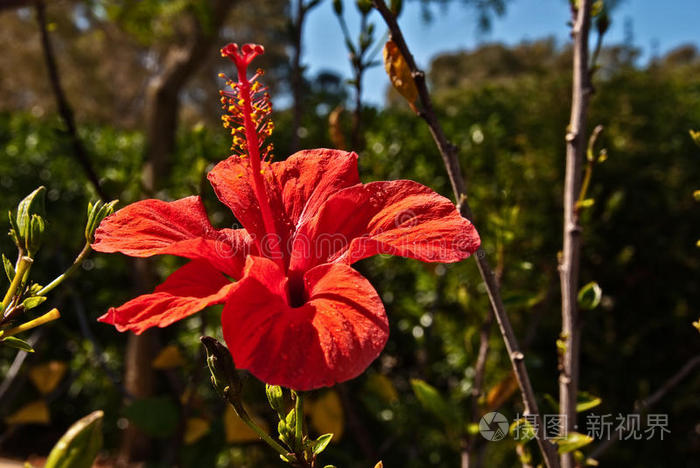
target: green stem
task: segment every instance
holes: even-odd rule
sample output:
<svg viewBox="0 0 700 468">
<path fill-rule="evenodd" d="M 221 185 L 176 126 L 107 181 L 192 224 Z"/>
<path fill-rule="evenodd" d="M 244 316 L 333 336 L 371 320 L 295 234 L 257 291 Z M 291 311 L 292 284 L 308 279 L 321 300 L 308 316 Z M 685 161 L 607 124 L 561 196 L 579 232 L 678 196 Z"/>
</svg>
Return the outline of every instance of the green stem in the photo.
<svg viewBox="0 0 700 468">
<path fill-rule="evenodd" d="M 301 392 L 293 391 L 295 398 L 295 447 L 298 453 L 303 453 L 303 423 L 304 419 L 303 408 L 303 397 Z"/>
<path fill-rule="evenodd" d="M 579 204 L 585 200 L 587 192 L 592 176 L 593 167 L 594 163 L 589 161 L 587 165 L 579 196 L 578 201 Z"/>
<path fill-rule="evenodd" d="M 240 418 L 267 444 L 287 460 L 293 455 L 290 451 L 275 441 L 261 428 L 255 423 L 245 410 L 241 404 L 235 403 L 229 399 L 229 402 L 233 407 Z"/>
<path fill-rule="evenodd" d="M 91 249 L 89 243 L 86 243 L 83 248 L 70 267 L 66 271 L 36 293 L 37 296 L 43 296 L 45 295 L 59 285 L 76 270 L 85 259 L 88 255 Z"/>
<path fill-rule="evenodd" d="M 4 311 L 10 303 L 17 291 L 25 276 L 28 272 L 33 262 L 31 258 L 24 255 L 20 260 L 14 277 L 5 295 L 2 303 L 0 307 L 0 311 Z"/>
</svg>

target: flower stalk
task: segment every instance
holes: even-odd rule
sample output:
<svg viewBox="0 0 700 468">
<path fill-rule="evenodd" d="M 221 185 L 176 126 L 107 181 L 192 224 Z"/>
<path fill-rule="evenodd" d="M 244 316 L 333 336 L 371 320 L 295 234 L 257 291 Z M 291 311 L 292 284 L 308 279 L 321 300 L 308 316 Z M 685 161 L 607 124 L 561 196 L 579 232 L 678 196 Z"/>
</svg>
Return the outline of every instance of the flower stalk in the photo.
<svg viewBox="0 0 700 468">
<path fill-rule="evenodd" d="M 58 309 L 54 308 L 47 313 L 41 316 L 27 322 L 19 326 L 12 328 L 0 331 L 0 337 L 4 338 L 6 337 L 13 336 L 19 333 L 21 333 L 45 324 L 60 318 L 60 313 Z"/>
<path fill-rule="evenodd" d="M 212 337 L 204 336 L 199 339 L 205 348 L 207 356 L 207 362 L 211 375 L 212 384 L 223 399 L 232 406 L 239 418 L 247 425 L 269 446 L 282 456 L 284 460 L 291 460 L 295 457 L 290 451 L 275 441 L 261 428 L 257 425 L 244 408 L 241 399 L 241 383 L 231 356 L 227 348 Z"/>
<path fill-rule="evenodd" d="M 90 244 L 86 243 L 83 248 L 69 268 L 66 271 L 36 293 L 37 296 L 41 296 L 45 295 L 61 284 L 61 283 L 75 272 L 82 263 L 88 256 L 91 250 Z"/>
<path fill-rule="evenodd" d="M 29 271 L 33 262 L 32 258 L 26 256 L 22 256 L 19 261 L 17 266 L 15 275 L 5 295 L 2 303 L 0 307 L 0 311 L 4 312 L 9 305 L 23 282 L 26 275 Z"/>
</svg>

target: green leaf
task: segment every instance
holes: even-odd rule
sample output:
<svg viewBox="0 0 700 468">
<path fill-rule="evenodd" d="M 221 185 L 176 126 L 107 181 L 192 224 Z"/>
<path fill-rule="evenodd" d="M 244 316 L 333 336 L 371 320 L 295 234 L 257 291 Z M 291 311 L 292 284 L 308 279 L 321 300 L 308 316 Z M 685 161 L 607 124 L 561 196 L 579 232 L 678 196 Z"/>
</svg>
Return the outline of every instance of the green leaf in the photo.
<svg viewBox="0 0 700 468">
<path fill-rule="evenodd" d="M 2 343 L 13 348 L 14 348 L 28 352 L 32 353 L 35 351 L 30 344 L 23 340 L 19 338 L 13 336 L 9 336 L 2 339 Z"/>
<path fill-rule="evenodd" d="M 509 430 L 511 436 L 517 441 L 526 442 L 535 438 L 536 436 L 536 431 L 534 427 L 528 420 L 524 418 L 520 418 L 511 424 Z"/>
<path fill-rule="evenodd" d="M 419 379 L 411 379 L 411 386 L 418 400 L 425 410 L 431 413 L 446 424 L 450 424 L 454 418 L 454 413 L 450 408 L 448 404 L 435 388 L 424 381 Z"/>
<path fill-rule="evenodd" d="M 576 432 L 571 432 L 564 438 L 554 440 L 559 446 L 558 450 L 559 454 L 568 453 L 590 444 L 594 439 L 587 435 Z"/>
<path fill-rule="evenodd" d="M 591 198 L 588 198 L 577 202 L 577 208 L 582 209 L 588 208 L 592 207 L 595 203 L 595 200 Z"/>
<path fill-rule="evenodd" d="M 3 254 L 2 255 L 2 259 L 5 272 L 7 277 L 11 283 L 14 278 L 15 274 L 15 270 L 13 265 L 9 259 Z"/>
<path fill-rule="evenodd" d="M 315 456 L 323 452 L 333 438 L 333 434 L 329 433 L 320 436 L 313 442 L 313 446 L 312 451 Z"/>
<path fill-rule="evenodd" d="M 101 411 L 96 411 L 79 420 L 71 426 L 54 447 L 48 457 L 45 468 L 90 468 L 103 445 L 102 424 L 104 413 Z"/>
<path fill-rule="evenodd" d="M 691 129 L 692 130 L 689 130 L 690 135 L 694 142 L 699 146 L 700 146 L 700 131 L 696 131 Z"/>
<path fill-rule="evenodd" d="M 553 414 L 554 413 L 558 413 L 559 411 L 559 405 L 558 401 L 550 394 L 546 393 L 543 396 L 544 401 L 546 402 Z"/>
<path fill-rule="evenodd" d="M 503 304 L 507 307 L 521 307 L 530 308 L 534 306 L 543 301 L 546 296 L 546 292 L 542 290 L 542 292 L 535 294 L 524 292 L 514 292 L 510 294 L 503 298 Z"/>
<path fill-rule="evenodd" d="M 177 406 L 168 397 L 153 397 L 136 400 L 124 410 L 125 416 L 136 426 L 148 435 L 157 438 L 166 438 L 174 434 L 178 426 L 179 418 L 179 414 Z"/>
<path fill-rule="evenodd" d="M 578 393 L 576 409 L 577 412 L 583 412 L 598 406 L 603 402 L 601 398 L 584 391 Z"/>
<path fill-rule="evenodd" d="M 590 282 L 581 288 L 578 295 L 578 301 L 579 305 L 582 309 L 591 310 L 596 308 L 600 303 L 602 296 L 602 290 L 599 285 L 595 282 Z"/>
<path fill-rule="evenodd" d="M 22 302 L 22 306 L 26 309 L 28 310 L 36 307 L 44 302 L 47 298 L 44 296 L 34 296 L 26 299 Z"/>
</svg>

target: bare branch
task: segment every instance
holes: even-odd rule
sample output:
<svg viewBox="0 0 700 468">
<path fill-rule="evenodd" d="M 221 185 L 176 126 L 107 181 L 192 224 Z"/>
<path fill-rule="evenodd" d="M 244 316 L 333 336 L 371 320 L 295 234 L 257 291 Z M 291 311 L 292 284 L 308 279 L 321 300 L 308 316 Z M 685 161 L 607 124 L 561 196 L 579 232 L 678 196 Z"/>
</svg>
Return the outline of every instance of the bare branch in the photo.
<svg viewBox="0 0 700 468">
<path fill-rule="evenodd" d="M 681 383 L 696 367 L 700 366 L 700 355 L 698 355 L 688 361 L 655 392 L 648 398 L 635 405 L 635 411 L 639 413 L 643 413 L 647 411 L 656 404 L 668 393 Z M 625 428 L 625 431 L 616 431 L 614 435 L 609 439 L 600 444 L 591 452 L 590 457 L 596 459 L 606 451 L 616 442 L 621 438 L 623 432 L 626 434 L 631 429 Z"/>
<path fill-rule="evenodd" d="M 54 94 L 58 111 L 66 127 L 66 132 L 71 141 L 74 156 L 85 173 L 89 181 L 98 195 L 103 201 L 108 202 L 111 198 L 106 194 L 101 186 L 96 172 L 92 166 L 87 153 L 78 135 L 72 109 L 68 102 L 62 87 L 53 49 L 48 31 L 45 10 L 45 5 L 43 0 L 36 0 L 35 6 L 41 37 L 42 49 L 47 69 L 52 90 Z"/>
<path fill-rule="evenodd" d="M 581 326 L 577 301 L 579 275 L 581 240 L 581 229 L 576 205 L 581 183 L 581 166 L 586 152 L 586 127 L 588 106 L 592 90 L 590 77 L 588 40 L 590 27 L 592 0 L 580 0 L 577 9 L 573 10 L 574 20 L 572 30 L 572 36 L 574 43 L 572 101 L 570 120 L 566 136 L 566 167 L 564 197 L 563 249 L 559 266 L 562 301 L 562 326 L 560 339 L 564 344 L 564 349 L 560 353 L 559 395 L 560 413 L 562 417 L 561 431 L 565 434 L 573 431 L 576 424 L 576 400 L 578 388 Z M 560 461 L 563 468 L 574 468 L 573 453 L 562 454 Z"/>
<path fill-rule="evenodd" d="M 420 115 L 426 122 L 442 157 L 461 215 L 472 221 L 473 215 L 467 201 L 466 186 L 459 164 L 457 147 L 448 141 L 434 111 L 425 79 L 425 74 L 417 66 L 394 15 L 383 0 L 373 0 L 374 4 L 389 28 L 391 39 L 396 43 L 409 67 L 417 87 L 422 110 Z M 559 466 L 555 448 L 544 436 L 544 427 L 541 423 L 536 400 L 524 361 L 525 357 L 519 346 L 503 304 L 496 277 L 486 257 L 486 252 L 480 248 L 475 255 L 478 268 L 486 287 L 490 302 L 510 359 L 522 397 L 525 413 L 534 415 L 537 419 L 537 441 L 546 464 L 550 468 Z"/>
</svg>

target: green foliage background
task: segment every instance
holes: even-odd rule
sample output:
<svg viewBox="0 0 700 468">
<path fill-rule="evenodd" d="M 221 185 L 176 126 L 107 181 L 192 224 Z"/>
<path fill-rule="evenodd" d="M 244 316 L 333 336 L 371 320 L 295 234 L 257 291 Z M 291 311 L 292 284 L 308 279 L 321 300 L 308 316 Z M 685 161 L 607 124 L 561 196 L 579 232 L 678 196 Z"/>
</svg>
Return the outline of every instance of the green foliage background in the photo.
<svg viewBox="0 0 700 468">
<path fill-rule="evenodd" d="M 700 152 L 686 133 L 700 123 L 700 57 L 695 49 L 682 49 L 641 68 L 634 65 L 634 50 L 620 46 L 604 51 L 589 121 L 606 127 L 599 145 L 608 149 L 609 161 L 596 167 L 590 192 L 596 204 L 585 211 L 581 282 L 598 281 L 604 294 L 601 306 L 584 314 L 581 389 L 602 398 L 603 404 L 587 413 L 631 413 L 634 402 L 649 395 L 686 361 L 698 354 L 700 338 L 690 323 L 698 317 L 700 261 L 695 243 L 700 235 L 700 206 L 691 198 L 700 181 Z M 556 340 L 560 325 L 557 259 L 561 236 L 564 135 L 569 109 L 569 54 L 548 40 L 511 48 L 493 45 L 469 53 L 445 55 L 434 61 L 430 75 L 440 116 L 450 139 L 459 146 L 476 223 L 486 251 L 498 269 L 511 319 L 527 351 L 527 361 L 542 410 L 554 413 L 545 394 L 556 396 Z M 366 374 L 347 384 L 356 421 L 385 467 L 456 466 L 459 462 L 460 436 L 467 431 L 480 328 L 488 312 L 488 302 L 473 260 L 454 265 L 435 265 L 380 255 L 357 265 L 382 295 L 391 322 L 391 338 L 384 352 Z M 120 418 L 144 411 L 161 424 L 149 428 L 155 440 L 149 466 L 167 466 L 180 459 L 183 466 L 276 466 L 275 457 L 256 444 L 230 447 L 224 443 L 221 404 L 208 384 L 198 339 L 203 332 L 220 337 L 216 308 L 162 331 L 160 343 L 179 345 L 188 363 L 181 369 L 158 373 L 158 400 L 138 411 L 124 409 L 121 382 L 125 336 L 95 321 L 105 310 L 134 296 L 131 261 L 121 256 L 97 254 L 84 264 L 81 274 L 50 301 L 63 312 L 63 318 L 47 329 L 28 365 L 56 358 L 70 362 L 69 376 L 50 397 L 52 425 L 4 428 L 0 450 L 16 456 L 45 452 L 72 421 L 94 409 L 104 409 L 107 452 L 117 452 Z M 47 185 L 51 241 L 43 248 L 35 274 L 40 283 L 60 274 L 80 248 L 84 205 L 94 196 L 74 161 L 58 120 L 51 114 L 39 117 L 18 109 L 0 113 L 0 207 L 10 207 L 39 184 Z M 412 178 L 448 196 L 450 186 L 426 126 L 392 93 L 389 108 L 363 111 L 365 148 L 359 152 L 362 180 Z M 698 426 L 700 380 L 696 372 L 651 412 L 668 413 L 670 434 L 663 440 L 621 441 L 601 460 L 604 466 L 694 466 L 700 451 Z M 235 222 L 215 198 L 203 176 L 211 165 L 227 156 L 229 142 L 223 129 L 186 118 L 180 128 L 172 172 L 156 197 L 170 200 L 198 192 L 206 198 L 212 222 L 223 227 Z M 83 120 L 79 130 L 107 191 L 127 203 L 138 198 L 145 139 L 141 130 Z M 330 146 L 328 112 L 346 97 L 344 88 L 330 91 L 309 80 L 304 147 Z M 194 445 L 176 445 L 180 416 L 179 391 L 191 376 L 197 376 L 195 413 L 212 421 L 211 431 Z M 371 466 L 346 419 L 345 435 L 325 453 L 323 461 L 345 467 Z M 492 327 L 486 382 L 487 391 L 508 377 L 510 367 L 496 326 Z M 411 389 L 411 379 L 422 379 L 435 387 L 450 409 L 447 418 L 426 412 Z M 482 443 L 487 466 L 517 466 L 513 442 Z M 39 396 L 23 377 L 0 405 L 2 417 Z M 284 110 L 275 114 L 277 159 L 284 159 L 292 117 Z M 251 407 L 267 417 L 262 385 L 251 377 L 245 382 Z M 399 395 L 396 401 L 376 386 L 375 374 L 387 376 Z M 521 408 L 515 394 L 497 409 L 513 419 Z M 173 258 L 158 260 L 158 272 L 164 277 L 180 263 Z M 5 375 L 15 353 L 0 349 L 0 374 Z M 2 238 L 0 251 L 13 253 L 8 239 Z M 8 231 L 7 220 L 0 218 L 0 231 Z"/>
</svg>

